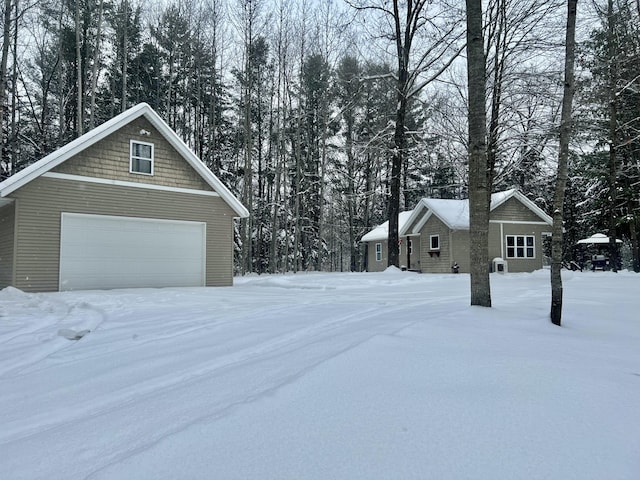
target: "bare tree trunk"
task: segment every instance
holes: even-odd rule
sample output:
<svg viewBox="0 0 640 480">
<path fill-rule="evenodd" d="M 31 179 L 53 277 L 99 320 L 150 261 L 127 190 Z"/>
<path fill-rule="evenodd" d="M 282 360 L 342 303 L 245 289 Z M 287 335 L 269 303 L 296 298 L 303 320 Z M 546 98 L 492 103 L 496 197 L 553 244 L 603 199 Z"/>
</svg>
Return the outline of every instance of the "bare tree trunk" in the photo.
<svg viewBox="0 0 640 480">
<path fill-rule="evenodd" d="M 9 51 L 11 43 L 11 0 L 4 0 L 3 32 L 2 55 L 0 63 L 0 148 L 4 149 L 5 147 L 4 139 L 1 134 L 4 130 L 3 125 L 5 117 L 7 82 L 7 75 Z M 4 152 L 2 152 L 2 157 L 4 157 Z"/>
<path fill-rule="evenodd" d="M 563 288 L 561 275 L 563 242 L 563 214 L 565 193 L 568 174 L 569 143 L 572 129 L 572 102 L 575 89 L 574 80 L 575 40 L 577 5 L 577 0 L 568 0 L 568 11 L 566 31 L 566 42 L 563 103 L 562 104 L 560 135 L 560 147 L 554 201 L 552 237 L 551 286 L 552 296 L 550 318 L 552 323 L 561 326 L 563 296 Z"/>
<path fill-rule="evenodd" d="M 393 0 L 393 8 L 395 27 L 396 50 L 397 60 L 397 107 L 395 117 L 395 128 L 390 180 L 390 194 L 388 208 L 388 240 L 387 244 L 388 256 L 388 266 L 394 266 L 399 267 L 400 263 L 399 254 L 399 222 L 401 178 L 405 140 L 405 122 L 407 105 L 408 69 L 409 57 L 413 32 L 411 22 L 414 14 L 412 10 L 414 6 L 412 0 L 407 3 L 407 22 L 406 29 L 403 36 L 400 14 L 399 0 Z M 418 10 L 415 14 L 420 15 Z"/>
<path fill-rule="evenodd" d="M 630 199 L 628 200 L 629 222 L 630 238 L 631 242 L 632 254 L 632 267 L 633 271 L 637 273 L 640 272 L 640 257 L 638 237 L 637 233 L 636 216 L 634 210 L 634 202 Z"/>
<path fill-rule="evenodd" d="M 609 260 L 612 271 L 617 272 L 618 256 L 617 252 L 616 229 L 617 187 L 617 168 L 616 164 L 617 144 L 617 112 L 617 84 L 618 76 L 617 61 L 618 49 L 615 44 L 615 21 L 613 7 L 613 0 L 608 0 L 607 20 L 608 24 L 607 44 L 608 54 L 609 96 L 609 203 Z"/>
<path fill-rule="evenodd" d="M 502 91 L 506 61 L 505 59 L 507 48 L 506 44 L 507 40 L 507 34 L 506 19 L 507 15 L 505 1 L 507 0 L 499 0 L 496 6 L 496 14 L 495 25 L 496 31 L 494 35 L 495 41 L 495 57 L 493 63 L 493 91 L 491 97 L 491 110 L 488 134 L 487 154 L 488 176 L 488 193 L 490 197 L 493 182 L 493 177 L 497 160 L 501 106 L 502 100 Z"/>
<path fill-rule="evenodd" d="M 490 194 L 489 175 L 487 159 L 487 134 L 485 101 L 486 95 L 486 67 L 484 49 L 482 9 L 482 0 L 466 0 L 467 42 L 467 63 L 469 110 L 468 116 L 469 130 L 469 171 L 470 261 L 471 305 L 491 307 L 491 301 L 488 248 Z"/>
<path fill-rule="evenodd" d="M 59 121 L 58 144 L 62 143 L 62 140 L 66 132 L 65 129 L 66 122 L 65 113 L 65 94 L 61 90 L 58 95 L 58 115 Z M 61 66 L 62 65 L 63 49 L 63 36 L 59 34 L 58 39 L 57 64 Z M 64 2 L 61 2 L 58 20 L 58 32 L 62 31 L 64 14 Z M 58 70 L 58 85 L 64 85 L 64 68 L 60 67 Z"/>
<path fill-rule="evenodd" d="M 81 44 L 80 15 L 80 2 L 76 0 L 75 15 L 75 39 L 76 43 L 75 47 L 76 55 L 77 85 L 76 126 L 76 130 L 79 137 L 83 134 L 83 116 L 82 112 L 83 108 L 83 88 L 82 67 Z"/>
<path fill-rule="evenodd" d="M 92 67 L 91 82 L 91 94 L 90 113 L 89 128 L 92 129 L 95 127 L 96 93 L 97 85 L 97 79 L 99 70 L 100 60 L 101 36 L 102 22 L 104 6 L 104 0 L 100 0 L 97 30 L 96 35 L 96 41 L 94 53 L 94 62 Z"/>
<path fill-rule="evenodd" d="M 16 118 L 17 114 L 17 103 L 18 91 L 17 87 L 18 79 L 18 52 L 17 48 L 18 44 L 18 32 L 19 0 L 16 0 L 14 8 L 15 16 L 15 26 L 13 34 L 13 63 L 12 76 L 11 99 L 11 134 L 8 141 L 12 164 L 14 165 L 18 157 L 17 128 L 17 122 Z"/>
<path fill-rule="evenodd" d="M 122 90 L 121 111 L 124 112 L 127 108 L 127 82 L 128 60 L 128 32 L 129 26 L 128 9 L 128 1 L 124 0 L 122 9 L 123 13 L 123 48 L 122 71 Z"/>
</svg>

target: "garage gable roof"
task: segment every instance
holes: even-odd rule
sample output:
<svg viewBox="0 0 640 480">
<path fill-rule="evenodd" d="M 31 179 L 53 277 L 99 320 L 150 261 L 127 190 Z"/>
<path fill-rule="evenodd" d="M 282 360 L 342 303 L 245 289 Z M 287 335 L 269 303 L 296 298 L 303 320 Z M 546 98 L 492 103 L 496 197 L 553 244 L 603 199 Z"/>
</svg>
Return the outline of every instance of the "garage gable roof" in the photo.
<svg viewBox="0 0 640 480">
<path fill-rule="evenodd" d="M 249 217 L 249 212 L 231 192 L 204 164 L 151 107 L 145 103 L 141 103 L 120 114 L 55 151 L 0 183 L 0 200 L 6 196 L 47 172 L 136 119 L 143 116 L 150 122 L 189 164 L 235 212 L 238 217 Z"/>
</svg>

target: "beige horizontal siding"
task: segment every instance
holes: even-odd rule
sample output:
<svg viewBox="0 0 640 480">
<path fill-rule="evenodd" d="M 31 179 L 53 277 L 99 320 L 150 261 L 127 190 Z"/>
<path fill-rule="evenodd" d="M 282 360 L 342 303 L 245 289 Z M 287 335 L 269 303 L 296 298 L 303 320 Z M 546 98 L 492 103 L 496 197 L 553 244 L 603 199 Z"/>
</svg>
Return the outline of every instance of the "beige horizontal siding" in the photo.
<svg viewBox="0 0 640 480">
<path fill-rule="evenodd" d="M 460 273 L 470 273 L 470 234 L 469 230 L 458 230 L 451 232 L 451 242 L 452 246 L 451 250 L 452 254 L 451 259 L 451 264 L 456 263 L 458 264 Z"/>
<path fill-rule="evenodd" d="M 432 215 L 421 229 L 420 244 L 420 259 L 421 269 L 423 273 L 450 273 L 452 264 L 451 255 L 451 248 L 449 232 L 449 228 L 436 216 Z M 440 249 L 436 251 L 431 250 L 430 237 L 433 235 L 439 235 L 439 241 Z"/>
<path fill-rule="evenodd" d="M 16 247 L 15 286 L 26 291 L 58 291 L 61 212 L 65 212 L 206 222 L 206 286 L 232 285 L 233 253 L 233 211 L 221 198 L 173 192 L 167 192 L 39 177 L 12 194 L 17 200 Z"/>
<path fill-rule="evenodd" d="M 416 236 L 409 237 L 402 237 L 402 242 L 400 246 L 400 265 L 408 268 L 412 270 L 420 270 L 420 236 Z M 409 239 L 412 243 L 412 254 L 408 256 L 407 250 Z"/>
<path fill-rule="evenodd" d="M 53 172 L 133 182 L 212 191 L 212 189 L 192 167 L 187 163 L 169 143 L 144 117 L 140 117 L 53 169 Z M 154 172 L 153 176 L 130 173 L 130 140 L 154 144 Z M 139 134 L 142 129 L 152 133 L 148 136 Z"/>
<path fill-rule="evenodd" d="M 507 262 L 507 267 L 509 272 L 529 272 L 543 268 L 544 255 L 543 248 L 543 237 L 542 232 L 550 232 L 550 227 L 546 225 L 528 224 L 514 224 L 508 223 L 502 224 L 502 239 L 500 231 L 500 224 L 490 224 L 490 260 L 496 257 L 503 257 Z M 506 235 L 529 235 L 534 236 L 535 242 L 535 258 L 507 258 L 506 245 Z"/>
<path fill-rule="evenodd" d="M 13 284 L 14 234 L 15 208 L 13 203 L 0 208 L 0 289 Z"/>
<path fill-rule="evenodd" d="M 368 242 L 368 259 L 367 272 L 380 272 L 385 270 L 388 266 L 388 252 L 387 243 L 386 239 L 385 241 L 376 241 Z M 382 256 L 381 261 L 376 261 L 376 244 L 381 242 L 382 246 Z"/>
<path fill-rule="evenodd" d="M 539 222 L 544 221 L 528 208 L 515 198 L 511 198 L 492 211 L 490 216 L 490 220 L 511 221 L 520 221 Z"/>
</svg>

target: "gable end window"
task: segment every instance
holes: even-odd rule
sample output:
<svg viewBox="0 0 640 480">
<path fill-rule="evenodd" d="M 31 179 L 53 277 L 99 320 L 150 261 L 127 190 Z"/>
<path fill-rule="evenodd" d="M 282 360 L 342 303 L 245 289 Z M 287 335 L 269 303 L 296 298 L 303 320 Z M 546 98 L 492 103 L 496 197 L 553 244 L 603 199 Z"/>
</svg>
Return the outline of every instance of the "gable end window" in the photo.
<svg viewBox="0 0 640 480">
<path fill-rule="evenodd" d="M 531 235 L 506 235 L 506 253 L 507 258 L 535 258 L 535 237 Z"/>
<path fill-rule="evenodd" d="M 130 145 L 130 173 L 149 175 L 153 175 L 154 171 L 154 145 L 150 143 L 140 142 L 131 140 Z"/>
<path fill-rule="evenodd" d="M 382 244 L 380 243 L 376 243 L 375 245 L 375 249 L 376 261 L 382 261 Z"/>
<path fill-rule="evenodd" d="M 430 235 L 430 250 L 440 250 L 439 235 Z"/>
</svg>

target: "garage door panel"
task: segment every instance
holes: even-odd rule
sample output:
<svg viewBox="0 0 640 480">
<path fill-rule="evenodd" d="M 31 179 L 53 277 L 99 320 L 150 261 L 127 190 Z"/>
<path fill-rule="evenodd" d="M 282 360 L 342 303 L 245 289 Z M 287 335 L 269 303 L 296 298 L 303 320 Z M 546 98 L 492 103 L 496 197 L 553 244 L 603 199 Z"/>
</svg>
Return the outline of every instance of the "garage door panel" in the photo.
<svg viewBox="0 0 640 480">
<path fill-rule="evenodd" d="M 103 288 L 153 287 L 174 286 L 204 286 L 205 264 L 205 247 L 206 225 L 201 222 L 170 221 L 159 219 L 147 219 L 63 213 L 61 231 L 60 272 L 60 290 Z"/>
</svg>

